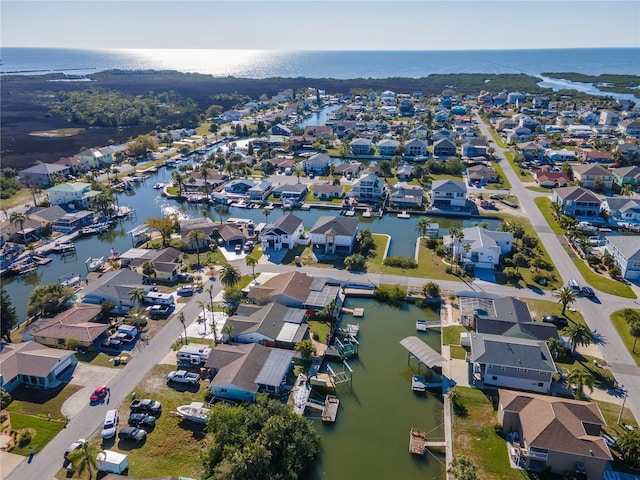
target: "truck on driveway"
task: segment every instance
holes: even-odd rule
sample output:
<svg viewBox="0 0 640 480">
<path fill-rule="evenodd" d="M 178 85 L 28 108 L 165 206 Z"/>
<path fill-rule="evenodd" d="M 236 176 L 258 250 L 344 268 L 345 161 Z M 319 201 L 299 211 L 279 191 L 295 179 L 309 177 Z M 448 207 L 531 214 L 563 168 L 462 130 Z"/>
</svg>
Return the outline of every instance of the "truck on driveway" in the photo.
<svg viewBox="0 0 640 480">
<path fill-rule="evenodd" d="M 197 384 L 200 380 L 200 375 L 195 373 L 188 372 L 185 370 L 179 370 L 173 371 L 168 373 L 167 378 L 167 382 L 172 382 L 192 384 Z"/>
</svg>

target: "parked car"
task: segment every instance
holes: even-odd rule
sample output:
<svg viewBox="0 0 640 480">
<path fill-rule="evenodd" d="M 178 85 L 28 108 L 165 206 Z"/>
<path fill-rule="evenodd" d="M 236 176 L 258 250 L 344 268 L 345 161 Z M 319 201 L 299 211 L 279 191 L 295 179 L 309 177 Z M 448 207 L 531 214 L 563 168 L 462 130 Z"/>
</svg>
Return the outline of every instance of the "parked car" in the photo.
<svg viewBox="0 0 640 480">
<path fill-rule="evenodd" d="M 102 385 L 102 386 L 97 387 L 91 395 L 90 398 L 90 402 L 94 403 L 95 402 L 102 400 L 108 396 L 109 390 L 107 386 Z"/>
<path fill-rule="evenodd" d="M 86 439 L 79 439 L 74 442 L 65 450 L 64 455 L 64 459 L 66 460 L 71 453 L 77 450 L 82 447 L 83 444 L 86 443 Z"/>
<path fill-rule="evenodd" d="M 167 382 L 172 382 L 192 384 L 196 384 L 200 382 L 200 378 L 199 374 L 187 372 L 186 370 L 178 370 L 176 371 L 172 371 L 168 373 L 167 378 Z"/>
<path fill-rule="evenodd" d="M 128 420 L 128 425 L 131 426 L 141 428 L 147 427 L 154 428 L 156 420 L 154 416 L 144 413 L 131 413 Z"/>
<path fill-rule="evenodd" d="M 115 437 L 118 424 L 119 420 L 118 410 L 114 409 L 107 411 L 102 429 L 101 435 L 103 439 L 109 439 Z"/>
<path fill-rule="evenodd" d="M 237 244 L 234 249 L 236 254 L 240 254 L 242 252 L 242 248 L 243 248 L 241 244 Z"/>
<path fill-rule="evenodd" d="M 550 323 L 554 324 L 557 328 L 564 328 L 568 325 L 568 321 L 567 319 L 563 317 L 559 317 L 555 315 L 548 315 L 542 317 L 542 322 L 546 323 Z"/>
<path fill-rule="evenodd" d="M 162 406 L 160 402 L 150 399 L 134 399 L 130 404 L 130 408 L 132 413 L 147 413 L 156 416 L 160 414 L 162 410 Z"/>
<path fill-rule="evenodd" d="M 151 318 L 154 319 L 161 318 L 168 315 L 171 309 L 171 305 L 153 305 L 145 308 Z"/>
<path fill-rule="evenodd" d="M 595 297 L 595 292 L 592 288 L 588 286 L 583 286 L 585 287 L 582 287 L 581 291 L 584 296 L 588 298 L 592 298 Z"/>
<path fill-rule="evenodd" d="M 123 427 L 118 434 L 119 439 L 133 440 L 138 443 L 143 443 L 146 439 L 146 431 L 143 430 L 136 427 L 132 427 Z"/>
<path fill-rule="evenodd" d="M 178 273 L 177 276 L 178 281 L 183 282 L 189 282 L 193 280 L 193 275 L 192 275 L 188 273 Z"/>
<path fill-rule="evenodd" d="M 193 295 L 195 291 L 195 287 L 192 285 L 185 285 L 178 288 L 177 293 L 180 296 L 191 296 Z"/>
<path fill-rule="evenodd" d="M 616 439 L 606 434 L 602 433 L 600 435 L 604 440 L 608 447 L 613 448 L 618 448 L 618 445 Z"/>
</svg>

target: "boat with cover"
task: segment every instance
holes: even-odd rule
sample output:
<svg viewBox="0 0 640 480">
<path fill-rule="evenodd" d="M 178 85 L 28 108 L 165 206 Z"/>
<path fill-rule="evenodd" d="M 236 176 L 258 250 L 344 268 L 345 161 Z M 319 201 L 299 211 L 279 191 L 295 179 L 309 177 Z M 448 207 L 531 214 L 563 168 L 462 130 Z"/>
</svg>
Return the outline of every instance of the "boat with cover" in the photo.
<svg viewBox="0 0 640 480">
<path fill-rule="evenodd" d="M 211 410 L 207 408 L 205 408 L 203 402 L 193 402 L 188 405 L 184 405 L 177 407 L 177 414 L 182 417 L 188 420 L 198 423 L 206 423 Z"/>
</svg>

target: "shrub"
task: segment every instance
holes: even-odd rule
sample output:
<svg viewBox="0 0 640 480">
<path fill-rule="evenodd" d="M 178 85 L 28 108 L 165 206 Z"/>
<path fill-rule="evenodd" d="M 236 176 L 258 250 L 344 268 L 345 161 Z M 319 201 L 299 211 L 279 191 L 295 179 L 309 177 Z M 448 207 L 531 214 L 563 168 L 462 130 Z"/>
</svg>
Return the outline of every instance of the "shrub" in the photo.
<svg viewBox="0 0 640 480">
<path fill-rule="evenodd" d="M 417 268 L 418 264 L 414 259 L 407 257 L 389 257 L 384 260 L 383 264 L 387 266 L 401 268 L 413 269 Z"/>
<path fill-rule="evenodd" d="M 436 255 L 437 255 L 440 257 L 444 257 L 446 253 L 446 251 L 444 245 L 440 244 L 436 246 L 435 251 Z"/>
<path fill-rule="evenodd" d="M 374 293 L 374 298 L 379 301 L 384 303 L 388 303 L 394 305 L 400 305 L 406 300 L 406 294 L 399 286 L 395 285 L 390 287 L 382 286 L 377 287 Z"/>
<path fill-rule="evenodd" d="M 366 259 L 363 255 L 359 254 L 352 254 L 354 255 L 347 256 L 344 261 L 345 268 L 350 271 L 361 271 L 365 269 L 366 263 Z"/>
<path fill-rule="evenodd" d="M 430 249 L 435 250 L 433 249 L 437 249 L 438 245 L 438 241 L 437 239 L 429 238 L 426 241 L 426 246 Z M 444 246 L 442 246 L 442 247 L 444 251 Z"/>
<path fill-rule="evenodd" d="M 32 433 L 28 430 L 21 433 L 18 442 L 19 447 L 23 447 L 27 445 L 31 442 L 32 438 Z"/>
</svg>

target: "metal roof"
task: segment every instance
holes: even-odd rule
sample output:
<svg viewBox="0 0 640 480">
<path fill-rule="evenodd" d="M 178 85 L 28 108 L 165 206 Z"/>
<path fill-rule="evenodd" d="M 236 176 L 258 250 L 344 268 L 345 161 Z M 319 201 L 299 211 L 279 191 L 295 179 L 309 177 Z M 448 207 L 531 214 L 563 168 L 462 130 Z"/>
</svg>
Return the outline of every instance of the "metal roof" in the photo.
<svg viewBox="0 0 640 480">
<path fill-rule="evenodd" d="M 404 347 L 415 357 L 430 368 L 437 366 L 442 366 L 445 360 L 440 354 L 417 337 L 415 336 L 410 336 L 401 340 L 400 344 Z"/>
<path fill-rule="evenodd" d="M 325 285 L 323 289 L 319 291 L 310 291 L 308 296 L 305 302 L 304 301 L 304 306 L 308 308 L 323 308 L 333 300 L 337 299 L 340 288 L 341 287 Z"/>
<path fill-rule="evenodd" d="M 290 363 L 293 357 L 293 352 L 285 350 L 275 349 L 270 351 L 270 353 L 255 381 L 256 384 L 268 386 L 278 386 L 280 385 L 290 366 Z"/>
</svg>

